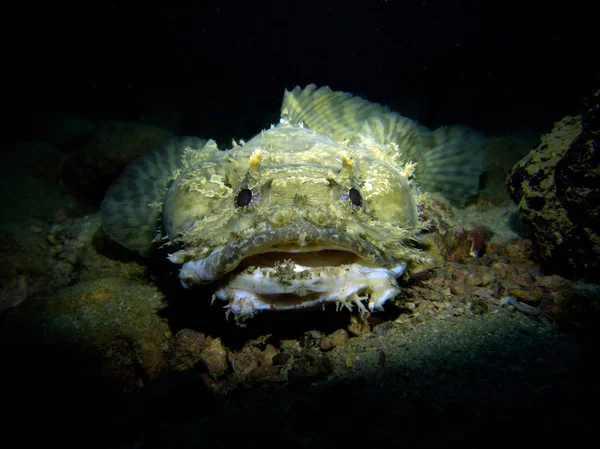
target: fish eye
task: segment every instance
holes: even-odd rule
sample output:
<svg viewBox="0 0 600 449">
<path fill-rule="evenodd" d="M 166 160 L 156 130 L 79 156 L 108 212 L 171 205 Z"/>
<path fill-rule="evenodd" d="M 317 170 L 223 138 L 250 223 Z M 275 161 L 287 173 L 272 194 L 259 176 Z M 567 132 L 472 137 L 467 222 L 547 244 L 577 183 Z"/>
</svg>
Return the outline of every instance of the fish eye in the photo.
<svg viewBox="0 0 600 449">
<path fill-rule="evenodd" d="M 253 197 L 252 192 L 249 188 L 244 188 L 239 191 L 239 192 L 236 199 L 236 206 L 239 207 L 243 207 L 249 205 L 251 202 Z"/>
<path fill-rule="evenodd" d="M 360 192 L 356 189 L 352 187 L 353 188 L 350 188 L 348 193 L 348 197 L 351 203 L 355 206 L 360 207 L 362 204 L 362 200 Z"/>
</svg>

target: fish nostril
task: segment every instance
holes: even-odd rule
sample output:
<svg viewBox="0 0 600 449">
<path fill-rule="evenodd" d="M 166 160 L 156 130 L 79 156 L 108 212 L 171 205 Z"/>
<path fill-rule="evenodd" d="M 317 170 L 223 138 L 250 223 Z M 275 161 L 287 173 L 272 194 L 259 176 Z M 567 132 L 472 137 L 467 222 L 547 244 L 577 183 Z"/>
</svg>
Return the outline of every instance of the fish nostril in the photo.
<svg viewBox="0 0 600 449">
<path fill-rule="evenodd" d="M 307 195 L 298 193 L 297 192 L 294 196 L 294 202 L 299 206 L 306 206 L 308 203 L 308 199 Z"/>
</svg>

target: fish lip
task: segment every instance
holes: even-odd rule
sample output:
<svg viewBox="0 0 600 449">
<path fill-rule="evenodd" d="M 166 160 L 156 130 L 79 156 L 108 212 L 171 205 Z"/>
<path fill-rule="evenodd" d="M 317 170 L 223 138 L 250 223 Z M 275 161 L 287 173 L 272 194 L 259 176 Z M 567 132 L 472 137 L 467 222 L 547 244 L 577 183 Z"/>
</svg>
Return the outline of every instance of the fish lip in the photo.
<svg viewBox="0 0 600 449">
<path fill-rule="evenodd" d="M 310 252 L 326 250 L 338 250 L 353 253 L 369 264 L 382 267 L 393 267 L 398 264 L 394 259 L 386 255 L 379 249 L 367 240 L 333 228 L 322 228 L 303 220 L 278 228 L 274 228 L 260 232 L 249 238 L 231 242 L 212 251 L 206 258 L 188 261 L 183 264 L 179 276 L 182 285 L 187 288 L 195 284 L 204 284 L 213 282 L 221 278 L 238 267 L 243 260 L 251 256 L 271 252 Z"/>
</svg>

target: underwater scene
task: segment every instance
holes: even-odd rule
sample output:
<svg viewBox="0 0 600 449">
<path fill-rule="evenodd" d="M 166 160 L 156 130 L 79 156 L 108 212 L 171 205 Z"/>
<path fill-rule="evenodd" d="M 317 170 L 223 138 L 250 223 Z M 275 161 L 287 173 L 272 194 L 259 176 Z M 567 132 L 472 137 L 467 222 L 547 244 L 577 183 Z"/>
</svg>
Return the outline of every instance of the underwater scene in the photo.
<svg viewBox="0 0 600 449">
<path fill-rule="evenodd" d="M 63 447 L 122 448 L 268 447 L 325 448 L 351 444 L 402 447 L 574 444 L 594 433 L 594 408 L 600 398 L 597 372 L 600 308 L 600 74 L 587 47 L 596 38 L 591 14 L 584 9 L 515 11 L 507 2 L 431 4 L 388 0 L 359 4 L 336 2 L 192 2 L 179 6 L 65 2 L 42 7 L 33 18 L 15 8 L 15 21 L 29 21 L 33 39 L 7 50 L 12 68 L 5 107 L 11 114 L 1 141 L 0 328 L 6 435 L 24 445 L 59 444 Z"/>
</svg>

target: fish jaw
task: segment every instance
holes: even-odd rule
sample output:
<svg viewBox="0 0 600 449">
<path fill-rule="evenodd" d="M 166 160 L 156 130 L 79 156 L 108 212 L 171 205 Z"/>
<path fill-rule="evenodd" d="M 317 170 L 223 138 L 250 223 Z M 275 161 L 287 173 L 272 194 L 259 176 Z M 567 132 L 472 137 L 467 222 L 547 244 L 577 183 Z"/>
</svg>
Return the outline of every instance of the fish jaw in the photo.
<svg viewBox="0 0 600 449">
<path fill-rule="evenodd" d="M 363 312 L 368 311 L 361 301 L 365 301 L 370 311 L 381 309 L 384 303 L 400 292 L 396 279 L 404 273 L 407 267 L 407 261 L 397 261 L 390 257 L 366 240 L 335 229 L 321 229 L 307 222 L 298 222 L 275 230 L 269 230 L 242 241 L 232 241 L 227 245 L 216 248 L 204 258 L 195 258 L 184 262 L 180 270 L 179 277 L 183 286 L 187 288 L 200 284 L 215 283 L 214 297 L 227 302 L 227 306 L 233 314 L 248 317 L 261 310 L 296 310 L 334 303 L 349 308 L 355 305 Z"/>
<path fill-rule="evenodd" d="M 357 263 L 322 269 L 317 269 L 292 263 L 294 272 L 299 274 L 298 279 L 285 280 L 278 277 L 275 268 L 257 268 L 237 275 L 226 286 L 216 290 L 215 297 L 228 302 L 228 307 L 231 312 L 240 317 L 250 316 L 259 311 L 268 310 L 294 310 L 318 307 L 333 303 L 339 308 L 344 307 L 351 309 L 355 304 L 364 314 L 368 310 L 362 302 L 366 300 L 369 311 L 381 310 L 385 302 L 395 297 L 400 291 L 396 279 L 406 268 L 406 264 L 400 264 L 392 269 L 367 267 Z"/>
<path fill-rule="evenodd" d="M 338 309 L 344 307 L 351 309 L 355 304 L 361 312 L 381 310 L 385 302 L 393 298 L 400 293 L 396 278 L 402 275 L 407 267 L 407 263 L 400 263 L 390 268 L 366 266 L 360 263 L 351 263 L 332 266 L 306 266 L 289 259 L 272 267 L 261 267 L 251 266 L 240 272 L 234 272 L 228 275 L 212 297 L 227 302 L 226 308 L 238 318 L 248 318 L 258 312 L 266 310 L 275 311 L 309 309 L 334 303 Z M 189 276 L 189 270 L 193 269 L 202 272 L 204 266 L 203 261 L 185 263 L 182 268 L 183 276 Z"/>
</svg>

